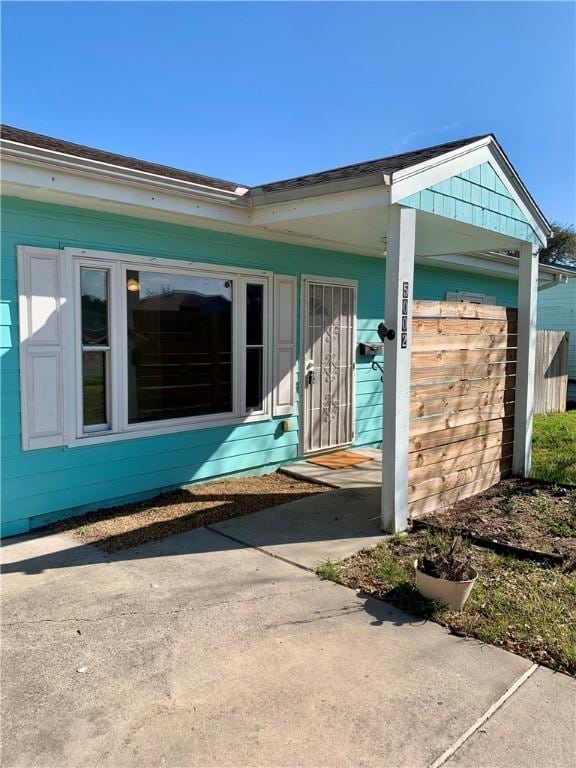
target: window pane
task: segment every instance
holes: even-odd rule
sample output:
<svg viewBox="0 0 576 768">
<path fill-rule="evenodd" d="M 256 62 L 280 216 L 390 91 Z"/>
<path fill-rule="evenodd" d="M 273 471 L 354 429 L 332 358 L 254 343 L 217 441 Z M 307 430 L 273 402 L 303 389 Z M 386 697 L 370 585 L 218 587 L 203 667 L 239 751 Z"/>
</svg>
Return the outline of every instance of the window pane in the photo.
<svg viewBox="0 0 576 768">
<path fill-rule="evenodd" d="M 263 285 L 255 284 L 247 284 L 247 328 L 246 337 L 248 345 L 259 345 L 263 343 Z"/>
<path fill-rule="evenodd" d="M 84 427 L 107 424 L 106 393 L 106 352 L 83 352 L 82 356 L 83 360 L 83 421 Z"/>
<path fill-rule="evenodd" d="M 108 270 L 81 268 L 81 297 L 82 319 L 82 345 L 87 346 L 108 346 Z"/>
<path fill-rule="evenodd" d="M 262 410 L 263 406 L 262 384 L 263 378 L 263 348 L 248 348 L 246 351 L 246 408 L 249 410 Z"/>
<path fill-rule="evenodd" d="M 128 407 L 130 423 L 232 412 L 232 280 L 144 271 L 127 271 L 128 380 Z"/>
</svg>

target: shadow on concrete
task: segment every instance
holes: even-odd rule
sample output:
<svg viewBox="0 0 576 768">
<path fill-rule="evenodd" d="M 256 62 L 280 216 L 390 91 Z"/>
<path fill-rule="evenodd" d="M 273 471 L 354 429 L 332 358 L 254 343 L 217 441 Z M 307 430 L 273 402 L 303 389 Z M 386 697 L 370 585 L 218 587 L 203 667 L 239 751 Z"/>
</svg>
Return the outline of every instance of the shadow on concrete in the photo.
<svg viewBox="0 0 576 768">
<path fill-rule="evenodd" d="M 287 550 L 284 559 L 291 560 L 289 544 L 312 547 L 315 562 L 341 556 L 350 542 L 350 554 L 363 546 L 373 546 L 384 535 L 380 528 L 380 489 L 372 487 L 335 490 L 271 507 L 266 506 L 266 497 L 259 497 L 260 506 L 266 507 L 258 511 L 231 518 L 206 526 L 213 536 L 194 536 L 195 532 L 202 529 L 197 523 L 199 514 L 193 513 L 178 519 L 182 529 L 175 531 L 173 521 L 155 522 L 139 530 L 145 543 L 122 549 L 123 544 L 134 540 L 134 531 L 110 536 L 93 543 L 62 547 L 48 551 L 51 537 L 46 530 L 7 540 L 3 546 L 6 563 L 2 567 L 3 574 L 22 573 L 33 574 L 45 571 L 95 563 L 125 561 L 172 556 L 234 548 L 259 547 L 277 555 L 274 548 L 279 546 Z M 9 550 L 14 547 L 15 556 L 25 543 L 31 556 L 13 560 Z M 223 499 L 215 495 L 213 500 L 222 500 L 224 506 L 238 504 L 234 496 Z M 66 523 L 67 530 L 73 529 L 74 525 L 72 519 Z M 243 497 L 242 501 L 249 509 L 251 500 Z M 300 563 L 296 555 L 294 563 L 310 567 L 307 562 Z M 78 519 L 77 526 L 86 525 L 86 520 Z M 294 552 L 297 556 L 301 547 L 295 546 Z M 114 517 L 114 511 L 110 509 L 110 517 Z M 203 495 L 203 500 L 211 499 Z"/>
</svg>

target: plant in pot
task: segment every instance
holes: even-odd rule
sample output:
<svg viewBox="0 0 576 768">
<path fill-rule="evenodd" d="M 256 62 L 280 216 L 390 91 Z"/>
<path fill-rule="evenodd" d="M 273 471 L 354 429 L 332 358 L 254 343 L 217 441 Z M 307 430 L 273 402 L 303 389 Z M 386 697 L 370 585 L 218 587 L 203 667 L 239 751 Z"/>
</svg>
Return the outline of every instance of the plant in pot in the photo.
<svg viewBox="0 0 576 768">
<path fill-rule="evenodd" d="M 472 563 L 470 546 L 463 542 L 462 537 L 458 536 L 451 541 L 444 537 L 435 537 L 428 538 L 424 553 L 414 562 L 417 588 L 423 596 L 447 606 L 452 610 L 457 611 L 462 610 L 477 578 L 477 572 Z"/>
</svg>

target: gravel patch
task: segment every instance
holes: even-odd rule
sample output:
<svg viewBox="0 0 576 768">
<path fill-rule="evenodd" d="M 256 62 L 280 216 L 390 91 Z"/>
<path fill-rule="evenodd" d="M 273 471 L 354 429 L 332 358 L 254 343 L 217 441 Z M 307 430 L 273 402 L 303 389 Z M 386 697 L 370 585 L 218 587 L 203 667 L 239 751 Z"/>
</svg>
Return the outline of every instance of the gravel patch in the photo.
<svg viewBox="0 0 576 768">
<path fill-rule="evenodd" d="M 296 479 L 277 473 L 262 476 L 230 478 L 191 486 L 171 492 L 165 493 L 148 500 L 98 510 L 48 526 L 51 531 L 70 531 L 85 543 L 90 543 L 107 552 L 112 552 L 132 547 L 234 517 L 243 515 L 313 495 L 331 491 L 328 487 Z"/>
</svg>

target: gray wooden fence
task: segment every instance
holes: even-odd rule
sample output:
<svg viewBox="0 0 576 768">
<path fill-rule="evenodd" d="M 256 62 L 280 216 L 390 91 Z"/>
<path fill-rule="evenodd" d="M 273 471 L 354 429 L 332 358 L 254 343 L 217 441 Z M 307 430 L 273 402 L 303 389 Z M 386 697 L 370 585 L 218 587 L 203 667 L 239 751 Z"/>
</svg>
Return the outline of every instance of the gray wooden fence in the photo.
<svg viewBox="0 0 576 768">
<path fill-rule="evenodd" d="M 537 335 L 535 374 L 535 414 L 558 412 L 564 412 L 566 408 L 568 379 L 568 349 L 569 333 L 562 331 L 556 331 L 538 330 Z"/>
</svg>

